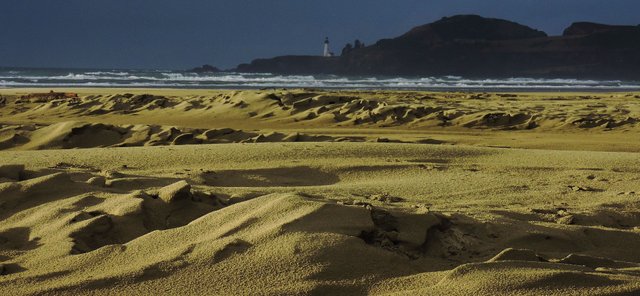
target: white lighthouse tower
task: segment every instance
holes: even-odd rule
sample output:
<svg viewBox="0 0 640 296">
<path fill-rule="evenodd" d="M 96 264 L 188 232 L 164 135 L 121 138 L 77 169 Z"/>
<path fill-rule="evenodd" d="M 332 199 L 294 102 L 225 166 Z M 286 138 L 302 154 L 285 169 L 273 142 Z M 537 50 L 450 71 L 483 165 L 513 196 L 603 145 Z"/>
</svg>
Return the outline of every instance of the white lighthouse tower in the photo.
<svg viewBox="0 0 640 296">
<path fill-rule="evenodd" d="M 328 37 L 326 37 L 324 42 L 323 55 L 325 57 L 330 57 L 332 56 L 332 52 L 331 54 L 329 46 L 329 41 Z"/>
</svg>

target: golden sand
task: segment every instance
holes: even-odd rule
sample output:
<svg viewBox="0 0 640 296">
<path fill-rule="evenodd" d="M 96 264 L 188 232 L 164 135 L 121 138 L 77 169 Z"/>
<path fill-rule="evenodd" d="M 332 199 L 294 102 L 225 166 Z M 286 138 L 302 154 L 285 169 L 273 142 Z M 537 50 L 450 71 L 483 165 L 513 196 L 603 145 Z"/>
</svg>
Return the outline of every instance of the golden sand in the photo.
<svg viewBox="0 0 640 296">
<path fill-rule="evenodd" d="M 78 97 L 29 96 L 39 89 L 0 89 L 0 295 L 86 294 L 101 295 L 281 295 L 285 294 L 350 295 L 374 294 L 445 295 L 632 295 L 640 294 L 640 97 L 638 93 L 445 93 L 378 91 L 266 90 L 247 91 L 136 89 L 62 89 Z"/>
</svg>

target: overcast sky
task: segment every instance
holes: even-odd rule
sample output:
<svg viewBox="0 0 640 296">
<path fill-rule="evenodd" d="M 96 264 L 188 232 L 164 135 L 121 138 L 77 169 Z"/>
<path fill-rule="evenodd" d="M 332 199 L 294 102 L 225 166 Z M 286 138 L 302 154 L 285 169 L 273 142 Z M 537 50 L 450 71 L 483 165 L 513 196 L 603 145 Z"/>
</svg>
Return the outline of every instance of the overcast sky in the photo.
<svg viewBox="0 0 640 296">
<path fill-rule="evenodd" d="M 509 19 L 557 36 L 573 21 L 590 21 L 619 24 L 640 24 L 640 0 L 379 0 L 106 0 L 0 0 L 0 66 L 110 68 L 143 68 L 182 69 L 207 63 L 226 68 L 257 58 L 288 54 L 320 54 L 323 39 L 326 35 L 331 39 L 334 52 L 339 52 L 345 43 L 358 38 L 369 44 L 379 39 L 398 36 L 415 26 L 435 21 L 444 16 L 459 14 L 472 14 Z"/>
</svg>

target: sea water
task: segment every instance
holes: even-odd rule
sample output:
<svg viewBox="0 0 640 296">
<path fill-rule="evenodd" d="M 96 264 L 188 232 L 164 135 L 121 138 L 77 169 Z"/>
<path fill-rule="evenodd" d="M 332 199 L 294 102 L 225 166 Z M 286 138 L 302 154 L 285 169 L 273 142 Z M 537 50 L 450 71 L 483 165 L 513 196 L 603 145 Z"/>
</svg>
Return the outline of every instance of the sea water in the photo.
<svg viewBox="0 0 640 296">
<path fill-rule="evenodd" d="M 600 80 L 523 78 L 491 79 L 476 79 L 454 76 L 432 77 L 377 77 L 322 75 L 283 75 L 264 73 L 235 73 L 231 72 L 198 74 L 172 70 L 123 70 L 87 69 L 44 69 L 0 68 L 0 88 L 23 87 L 125 87 L 239 89 L 286 88 L 358 89 L 421 90 L 444 91 L 508 91 L 636 91 L 640 90 L 640 81 Z"/>
</svg>

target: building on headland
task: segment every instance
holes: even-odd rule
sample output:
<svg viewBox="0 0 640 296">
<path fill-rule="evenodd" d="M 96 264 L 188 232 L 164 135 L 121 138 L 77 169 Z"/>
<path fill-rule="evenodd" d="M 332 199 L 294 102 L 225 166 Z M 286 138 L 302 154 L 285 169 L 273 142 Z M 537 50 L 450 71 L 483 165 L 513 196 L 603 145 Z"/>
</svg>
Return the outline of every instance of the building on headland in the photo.
<svg viewBox="0 0 640 296">
<path fill-rule="evenodd" d="M 330 57 L 334 56 L 334 53 L 330 51 L 330 45 L 328 37 L 326 37 L 324 43 L 323 52 L 323 56 L 326 57 Z"/>
</svg>

